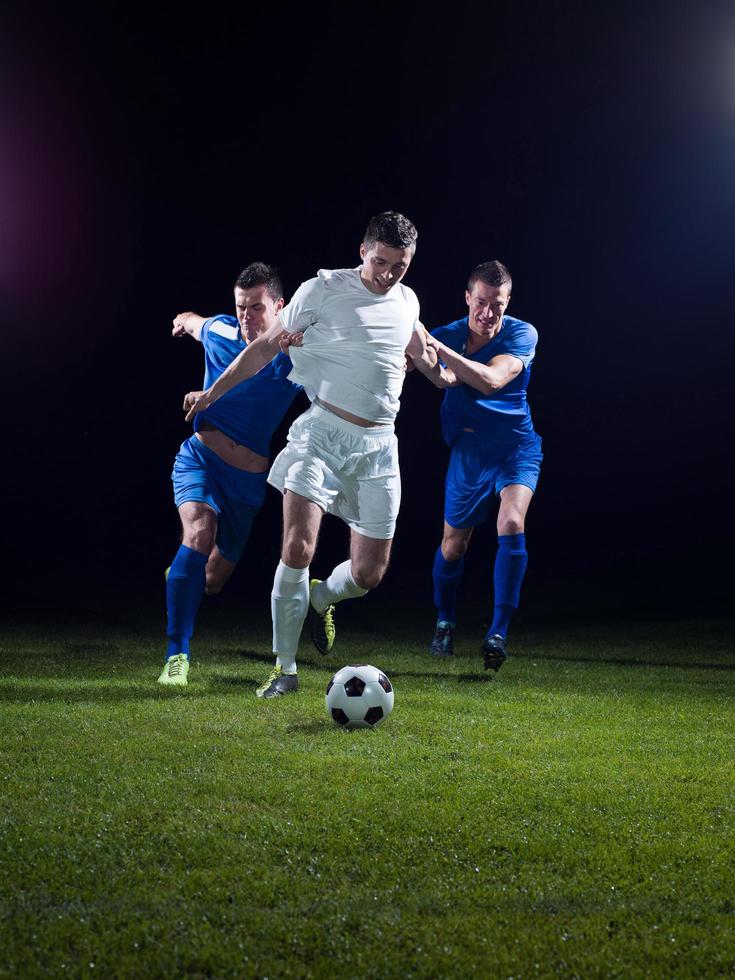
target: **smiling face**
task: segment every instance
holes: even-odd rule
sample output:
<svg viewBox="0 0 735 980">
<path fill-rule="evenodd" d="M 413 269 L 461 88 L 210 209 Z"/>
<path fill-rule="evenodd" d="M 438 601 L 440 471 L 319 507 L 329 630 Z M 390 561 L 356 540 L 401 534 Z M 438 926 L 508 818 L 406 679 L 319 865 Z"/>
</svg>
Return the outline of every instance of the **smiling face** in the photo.
<svg viewBox="0 0 735 980">
<path fill-rule="evenodd" d="M 379 241 L 367 246 L 363 243 L 360 247 L 360 254 L 362 261 L 360 272 L 362 281 L 368 290 L 379 295 L 384 295 L 403 278 L 413 257 L 414 247 L 394 248 Z"/>
<path fill-rule="evenodd" d="M 236 314 L 240 327 L 242 338 L 249 343 L 274 324 L 279 312 L 283 307 L 285 301 L 281 298 L 274 302 L 265 285 L 261 285 L 246 289 L 236 286 L 234 290 Z"/>
<path fill-rule="evenodd" d="M 504 284 L 500 286 L 490 286 L 478 278 L 473 284 L 471 291 L 466 291 L 465 296 L 469 311 L 469 328 L 481 341 L 486 342 L 495 337 L 501 329 L 503 316 L 509 305 L 511 293 L 509 284 Z"/>
</svg>

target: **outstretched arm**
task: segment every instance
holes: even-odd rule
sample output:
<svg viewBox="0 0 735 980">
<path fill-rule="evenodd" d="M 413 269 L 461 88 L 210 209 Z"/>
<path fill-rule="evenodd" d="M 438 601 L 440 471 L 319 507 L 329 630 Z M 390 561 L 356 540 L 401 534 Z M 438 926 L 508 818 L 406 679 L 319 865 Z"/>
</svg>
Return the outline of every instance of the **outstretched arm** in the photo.
<svg viewBox="0 0 735 980">
<path fill-rule="evenodd" d="M 454 386 L 459 383 L 453 371 L 445 367 L 440 363 L 435 349 L 432 343 L 433 339 L 422 325 L 419 330 L 415 330 L 406 349 L 406 353 L 412 365 L 438 388 L 444 388 Z"/>
<path fill-rule="evenodd" d="M 186 334 L 192 336 L 195 340 L 200 341 L 202 327 L 207 319 L 192 312 L 179 313 L 174 319 L 173 323 L 172 336 L 176 337 L 180 337 Z"/>
<path fill-rule="evenodd" d="M 485 395 L 490 395 L 500 390 L 517 376 L 523 368 L 523 360 L 511 354 L 499 354 L 485 364 L 477 363 L 457 353 L 431 336 L 429 342 L 441 359 L 456 377 L 458 383 L 466 384 Z"/>
<path fill-rule="evenodd" d="M 187 411 L 186 421 L 190 421 L 196 414 L 206 409 L 221 396 L 241 382 L 255 375 L 279 353 L 279 340 L 283 329 L 279 319 L 275 324 L 249 344 L 231 363 L 214 383 L 205 391 L 188 393 L 184 400 L 184 410 Z"/>
</svg>

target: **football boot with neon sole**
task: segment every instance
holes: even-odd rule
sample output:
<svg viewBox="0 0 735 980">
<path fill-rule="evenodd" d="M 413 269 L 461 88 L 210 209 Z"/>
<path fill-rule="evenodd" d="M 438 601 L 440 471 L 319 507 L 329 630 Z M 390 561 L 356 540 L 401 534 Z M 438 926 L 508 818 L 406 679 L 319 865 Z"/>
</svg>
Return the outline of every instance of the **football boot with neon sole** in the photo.
<svg viewBox="0 0 735 980">
<path fill-rule="evenodd" d="M 485 669 L 497 672 L 503 664 L 507 658 L 506 645 L 506 639 L 499 634 L 494 634 L 485 636 L 481 649 L 483 657 Z"/>
<path fill-rule="evenodd" d="M 163 685 L 174 686 L 185 686 L 188 682 L 189 662 L 188 657 L 183 652 L 168 659 L 161 674 L 158 678 L 158 683 Z"/>
<path fill-rule="evenodd" d="M 267 679 L 255 692 L 257 697 L 268 699 L 278 697 L 286 694 L 298 692 L 298 675 L 295 673 L 284 673 L 280 665 L 276 665 Z"/>
<path fill-rule="evenodd" d="M 437 622 L 434 634 L 431 641 L 429 649 L 431 654 L 438 657 L 445 657 L 452 656 L 454 652 L 453 647 L 453 634 L 454 624 L 449 622 L 441 620 Z"/>
<path fill-rule="evenodd" d="M 328 605 L 323 612 L 319 613 L 313 606 L 310 601 L 308 613 L 308 623 L 313 644 L 321 655 L 326 655 L 332 650 L 336 634 L 334 619 L 334 605 Z M 310 596 L 315 587 L 322 582 L 318 579 L 311 579 L 310 584 Z"/>
</svg>

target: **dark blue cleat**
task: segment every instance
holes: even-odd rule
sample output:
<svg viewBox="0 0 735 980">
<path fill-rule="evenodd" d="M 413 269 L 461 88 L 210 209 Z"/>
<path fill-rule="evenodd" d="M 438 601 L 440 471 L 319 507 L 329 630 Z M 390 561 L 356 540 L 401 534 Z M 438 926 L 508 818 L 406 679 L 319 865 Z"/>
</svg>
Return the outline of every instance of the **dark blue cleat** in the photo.
<svg viewBox="0 0 735 980">
<path fill-rule="evenodd" d="M 503 664 L 507 658 L 506 647 L 506 639 L 499 634 L 487 635 L 483 642 L 481 650 L 483 656 L 485 669 L 497 672 Z"/>
</svg>

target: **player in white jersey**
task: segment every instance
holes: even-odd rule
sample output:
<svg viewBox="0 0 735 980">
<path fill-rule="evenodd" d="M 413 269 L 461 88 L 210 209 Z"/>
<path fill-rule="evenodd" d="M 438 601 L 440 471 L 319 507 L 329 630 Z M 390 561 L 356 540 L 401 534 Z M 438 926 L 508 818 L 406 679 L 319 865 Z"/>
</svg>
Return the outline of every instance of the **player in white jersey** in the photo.
<svg viewBox="0 0 735 980">
<path fill-rule="evenodd" d="M 394 423 L 405 373 L 405 353 L 426 374 L 442 372 L 434 351 L 427 346 L 415 294 L 401 283 L 415 252 L 417 233 L 412 223 L 399 213 L 385 212 L 371 219 L 360 248 L 362 263 L 357 269 L 324 271 L 301 285 L 275 325 L 250 345 L 206 392 L 191 392 L 184 398 L 189 420 L 236 384 L 260 370 L 277 353 L 280 341 L 289 345 L 294 368 L 288 378 L 303 385 L 313 405 L 292 424 L 287 445 L 274 462 L 268 480 L 283 492 L 283 547 L 272 590 L 274 671 L 256 693 L 263 698 L 275 697 L 298 690 L 296 654 L 302 626 L 309 611 L 314 642 L 321 653 L 328 653 L 334 641 L 333 605 L 347 598 L 361 596 L 379 584 L 387 569 L 400 501 L 400 479 Z M 336 567 L 324 582 L 308 579 L 323 513 L 334 513 L 347 523 L 351 531 L 350 558 Z"/>
</svg>

